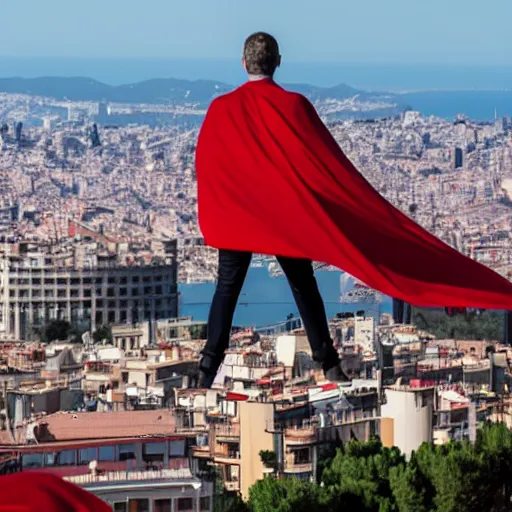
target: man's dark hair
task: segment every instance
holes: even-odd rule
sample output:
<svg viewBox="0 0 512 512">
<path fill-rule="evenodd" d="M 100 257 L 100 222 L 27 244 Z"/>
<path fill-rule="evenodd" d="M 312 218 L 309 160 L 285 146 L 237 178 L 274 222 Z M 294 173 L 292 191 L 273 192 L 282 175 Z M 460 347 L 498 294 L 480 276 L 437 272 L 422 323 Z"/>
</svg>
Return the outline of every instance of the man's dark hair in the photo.
<svg viewBox="0 0 512 512">
<path fill-rule="evenodd" d="M 252 75 L 260 75 L 273 76 L 279 64 L 280 55 L 277 40 L 269 34 L 262 32 L 258 32 L 248 37 L 245 42 L 244 47 L 244 58 L 247 72 Z"/>
</svg>

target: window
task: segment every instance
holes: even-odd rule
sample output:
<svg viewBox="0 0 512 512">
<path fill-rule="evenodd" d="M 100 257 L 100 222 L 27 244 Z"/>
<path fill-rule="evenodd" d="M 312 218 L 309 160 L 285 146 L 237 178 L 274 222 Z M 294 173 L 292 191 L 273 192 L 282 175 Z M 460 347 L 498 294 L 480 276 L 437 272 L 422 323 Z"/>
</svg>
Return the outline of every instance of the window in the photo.
<svg viewBox="0 0 512 512">
<path fill-rule="evenodd" d="M 64 451 L 53 453 L 47 453 L 45 456 L 45 466 L 72 466 L 76 464 L 76 450 L 64 450 Z"/>
<path fill-rule="evenodd" d="M 171 500 L 169 499 L 160 499 L 154 501 L 154 512 L 170 512 L 172 511 L 172 507 Z"/>
<path fill-rule="evenodd" d="M 126 384 L 127 382 L 128 384 L 128 374 L 129 376 L 128 372 L 122 372 L 122 382 Z"/>
<path fill-rule="evenodd" d="M 89 289 L 84 289 L 83 293 L 84 297 L 91 297 L 91 290 Z"/>
<path fill-rule="evenodd" d="M 67 296 L 67 290 L 58 290 L 58 292 L 57 297 L 62 298 L 66 298 Z"/>
<path fill-rule="evenodd" d="M 132 296 L 136 296 L 140 293 L 139 292 L 138 288 L 132 288 Z"/>
<path fill-rule="evenodd" d="M 163 292 L 162 286 L 161 285 L 157 285 L 155 288 L 155 293 L 159 295 L 161 295 Z"/>
<path fill-rule="evenodd" d="M 125 323 L 127 322 L 127 312 L 125 311 L 121 311 L 120 314 L 120 323 L 124 324 Z"/>
<path fill-rule="evenodd" d="M 97 459 L 97 448 L 93 447 L 94 448 L 88 448 L 80 449 L 79 452 L 79 464 L 82 465 L 88 464 L 92 461 Z"/>
<path fill-rule="evenodd" d="M 92 284 L 92 278 L 88 277 L 84 277 L 86 278 L 83 278 L 83 283 L 84 285 L 88 285 Z"/>
<path fill-rule="evenodd" d="M 109 311 L 108 314 L 108 322 L 111 324 L 115 323 L 115 311 Z"/>
<path fill-rule="evenodd" d="M 78 278 L 71 278 L 70 282 L 72 283 L 70 284 L 76 286 L 80 284 L 80 279 Z"/>
<path fill-rule="evenodd" d="M 60 285 L 66 285 L 67 283 L 67 282 L 66 278 L 58 278 L 57 280 L 57 284 Z"/>
<path fill-rule="evenodd" d="M 119 281 L 121 285 L 123 285 L 127 284 L 127 277 L 121 277 Z"/>
<path fill-rule="evenodd" d="M 99 461 L 115 461 L 115 447 L 113 446 L 103 446 L 99 447 Z"/>
<path fill-rule="evenodd" d="M 103 283 L 103 278 L 101 277 L 97 277 L 95 280 L 95 284 L 100 285 Z"/>
<path fill-rule="evenodd" d="M 115 289 L 113 288 L 108 288 L 107 291 L 107 296 L 110 297 L 115 297 Z"/>
<path fill-rule="evenodd" d="M 200 510 L 203 511 L 209 511 L 210 509 L 210 498 L 208 497 L 201 497 L 200 500 Z"/>
<path fill-rule="evenodd" d="M 99 308 L 103 308 L 104 306 L 104 301 L 102 299 L 98 299 L 97 301 L 96 299 L 96 307 Z"/>
<path fill-rule="evenodd" d="M 151 277 L 149 276 L 144 276 L 143 278 L 143 282 L 146 283 L 152 282 L 151 281 Z"/>
<path fill-rule="evenodd" d="M 123 287 L 119 289 L 119 295 L 122 296 L 126 296 L 127 294 L 127 288 L 125 287 Z"/>
<path fill-rule="evenodd" d="M 164 462 L 164 454 L 166 450 L 166 442 L 158 442 L 156 443 L 145 443 L 143 446 L 143 460 L 146 462 Z"/>
<path fill-rule="evenodd" d="M 177 501 L 177 511 L 182 512 L 189 512 L 194 510 L 193 499 L 194 498 L 179 498 Z"/>
<path fill-rule="evenodd" d="M 79 290 L 73 289 L 75 290 L 71 290 L 71 297 L 74 298 L 78 298 L 79 296 Z"/>
<path fill-rule="evenodd" d="M 113 504 L 113 511 L 116 512 L 128 512 L 127 503 L 125 502 L 118 502 Z"/>
<path fill-rule="evenodd" d="M 122 461 L 136 459 L 135 450 L 135 445 L 133 444 L 123 444 L 119 445 L 119 460 Z"/>
<path fill-rule="evenodd" d="M 176 440 L 170 442 L 170 446 L 169 453 L 170 457 L 184 457 L 185 455 L 185 440 Z"/>
<path fill-rule="evenodd" d="M 147 499 L 130 499 L 128 504 L 128 508 L 130 512 L 149 512 L 149 500 Z"/>
<path fill-rule="evenodd" d="M 23 469 L 30 469 L 39 468 L 43 467 L 43 453 L 33 453 L 29 454 L 22 454 L 22 463 Z"/>
<path fill-rule="evenodd" d="M 135 283 L 139 283 L 140 279 L 139 276 L 133 276 L 132 278 L 132 282 Z"/>
<path fill-rule="evenodd" d="M 125 300 L 121 300 L 119 304 L 119 307 L 122 308 L 127 308 L 128 306 L 128 302 Z"/>
<path fill-rule="evenodd" d="M 109 300 L 108 303 L 108 308 L 113 309 L 117 308 L 116 307 L 116 301 L 114 300 Z"/>
<path fill-rule="evenodd" d="M 116 278 L 114 277 L 109 277 L 108 280 L 108 284 L 115 284 L 116 282 Z"/>
<path fill-rule="evenodd" d="M 144 294 L 147 295 L 151 295 L 153 292 L 153 287 L 151 286 L 148 286 L 144 287 Z"/>
</svg>

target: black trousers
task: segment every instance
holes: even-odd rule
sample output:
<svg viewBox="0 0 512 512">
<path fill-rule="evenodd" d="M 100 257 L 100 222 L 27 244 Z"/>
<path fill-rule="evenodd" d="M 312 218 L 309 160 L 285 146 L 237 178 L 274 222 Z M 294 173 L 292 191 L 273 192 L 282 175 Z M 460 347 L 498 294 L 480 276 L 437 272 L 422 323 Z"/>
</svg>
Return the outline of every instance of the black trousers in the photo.
<svg viewBox="0 0 512 512">
<path fill-rule="evenodd" d="M 207 342 L 203 351 L 203 358 L 201 364 L 201 369 L 206 372 L 216 372 L 222 361 L 226 350 L 229 346 L 232 323 L 235 310 L 252 258 L 252 253 L 227 250 L 219 250 L 218 280 L 216 289 L 209 314 L 207 336 Z M 322 298 L 319 292 L 311 261 L 277 256 L 277 258 L 289 283 L 311 346 L 314 360 L 328 366 L 338 361 L 338 355 L 333 346 L 333 342 L 330 336 L 326 314 Z"/>
</svg>

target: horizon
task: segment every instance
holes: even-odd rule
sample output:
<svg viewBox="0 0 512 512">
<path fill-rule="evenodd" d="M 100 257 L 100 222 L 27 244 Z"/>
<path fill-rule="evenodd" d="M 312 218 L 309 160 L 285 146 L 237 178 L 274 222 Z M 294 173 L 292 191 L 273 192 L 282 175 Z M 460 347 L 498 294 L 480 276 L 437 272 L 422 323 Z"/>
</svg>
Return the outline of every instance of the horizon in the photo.
<svg viewBox="0 0 512 512">
<path fill-rule="evenodd" d="M 400 93 L 438 91 L 512 91 L 512 66 L 482 65 L 415 64 L 393 63 L 316 62 L 285 60 L 276 77 L 277 81 L 290 84 L 306 84 L 324 88 L 345 84 L 360 90 Z M 200 80 L 215 81 L 234 86 L 245 81 L 245 74 L 237 59 L 186 59 L 119 57 L 79 57 L 75 58 L 59 57 L 9 57 L 0 55 L 0 78 L 40 78 L 44 77 L 93 79 L 111 86 L 124 85 L 158 79 Z M 132 65 L 124 68 L 119 65 L 124 63 Z"/>
</svg>

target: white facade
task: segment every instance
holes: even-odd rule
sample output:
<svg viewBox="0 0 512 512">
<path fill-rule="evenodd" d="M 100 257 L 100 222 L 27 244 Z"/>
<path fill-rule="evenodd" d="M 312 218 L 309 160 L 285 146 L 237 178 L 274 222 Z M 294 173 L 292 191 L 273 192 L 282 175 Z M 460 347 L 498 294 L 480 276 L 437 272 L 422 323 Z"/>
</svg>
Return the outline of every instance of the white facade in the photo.
<svg viewBox="0 0 512 512">
<path fill-rule="evenodd" d="M 433 441 L 433 414 L 434 388 L 415 389 L 404 386 L 403 387 L 389 388 L 385 389 L 385 402 L 381 407 L 381 418 L 392 418 L 394 423 L 394 445 L 398 447 L 406 457 L 410 457 L 412 451 L 417 449 L 425 442 L 429 443 Z"/>
<path fill-rule="evenodd" d="M 177 288 L 177 266 L 175 261 L 168 264 L 141 266 L 76 267 L 72 266 L 62 267 L 56 265 L 47 255 L 36 253 L 21 256 L 5 255 L 0 258 L 0 334 L 13 336 L 17 339 L 28 339 L 35 328 L 40 327 L 52 319 L 68 320 L 73 326 L 85 325 L 92 331 L 102 325 L 122 324 L 176 317 L 178 313 Z"/>
<path fill-rule="evenodd" d="M 372 317 L 355 317 L 355 344 L 361 346 L 364 351 L 368 351 L 373 352 L 375 349 L 375 319 Z"/>
</svg>

